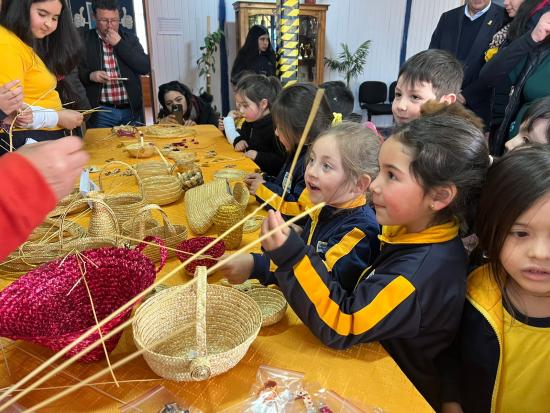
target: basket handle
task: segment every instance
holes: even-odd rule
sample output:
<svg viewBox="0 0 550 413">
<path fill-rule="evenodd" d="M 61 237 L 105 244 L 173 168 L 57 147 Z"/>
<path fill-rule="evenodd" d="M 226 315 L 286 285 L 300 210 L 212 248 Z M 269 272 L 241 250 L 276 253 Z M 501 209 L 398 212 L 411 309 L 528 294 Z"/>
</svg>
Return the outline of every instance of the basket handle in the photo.
<svg viewBox="0 0 550 413">
<path fill-rule="evenodd" d="M 190 362 L 190 375 L 194 380 L 199 381 L 208 379 L 211 375 L 211 369 L 207 351 L 206 322 L 207 280 L 207 268 L 203 266 L 198 266 L 195 271 L 195 277 L 197 281 L 196 288 L 196 323 L 197 357 Z"/>
<path fill-rule="evenodd" d="M 157 237 L 152 236 L 148 236 L 143 240 L 146 242 L 153 242 L 159 245 L 160 253 L 160 257 L 161 259 L 158 267 L 155 269 L 156 273 L 160 272 L 166 264 L 168 253 L 167 249 L 165 248 L 165 244 L 163 240 Z M 141 253 L 148 244 L 141 242 L 135 248 L 135 250 Z"/>
<path fill-rule="evenodd" d="M 144 238 L 145 233 L 145 229 L 147 218 L 144 214 L 152 208 L 147 208 L 151 205 L 156 205 L 154 204 L 148 204 L 138 210 L 131 220 L 130 227 L 131 232 L 131 236 L 140 239 Z M 136 231 L 136 224 L 140 224 L 138 229 Z M 140 221 L 136 222 L 139 217 Z"/>
<path fill-rule="evenodd" d="M 114 160 L 107 163 L 101 170 L 99 174 L 98 182 L 100 191 L 104 192 L 103 184 L 102 183 L 102 178 L 104 173 L 111 165 L 119 164 L 127 168 L 135 177 L 139 187 L 141 195 L 144 200 L 144 194 L 142 181 L 134 167 L 124 162 L 116 160 Z"/>
</svg>

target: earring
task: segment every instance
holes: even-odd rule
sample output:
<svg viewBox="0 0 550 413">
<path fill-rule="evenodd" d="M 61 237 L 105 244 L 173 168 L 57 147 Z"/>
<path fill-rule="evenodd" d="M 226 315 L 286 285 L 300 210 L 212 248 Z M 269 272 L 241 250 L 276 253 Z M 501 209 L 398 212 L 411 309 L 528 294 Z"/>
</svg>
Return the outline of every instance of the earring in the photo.
<svg viewBox="0 0 550 413">
<path fill-rule="evenodd" d="M 435 209 L 435 205 L 433 204 L 431 204 L 430 207 L 433 211 Z"/>
</svg>

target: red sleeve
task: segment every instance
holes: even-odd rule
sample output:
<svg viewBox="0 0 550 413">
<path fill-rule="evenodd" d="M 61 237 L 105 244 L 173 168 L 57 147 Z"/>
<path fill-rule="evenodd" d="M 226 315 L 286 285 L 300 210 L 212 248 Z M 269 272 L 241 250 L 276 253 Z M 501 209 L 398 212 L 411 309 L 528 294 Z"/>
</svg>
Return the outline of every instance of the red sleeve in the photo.
<svg viewBox="0 0 550 413">
<path fill-rule="evenodd" d="M 0 261 L 26 240 L 32 230 L 44 220 L 48 212 L 54 208 L 57 201 L 54 194 L 39 171 L 28 161 L 22 156 L 16 153 L 12 153 L 1 156 L 0 163 Z"/>
</svg>

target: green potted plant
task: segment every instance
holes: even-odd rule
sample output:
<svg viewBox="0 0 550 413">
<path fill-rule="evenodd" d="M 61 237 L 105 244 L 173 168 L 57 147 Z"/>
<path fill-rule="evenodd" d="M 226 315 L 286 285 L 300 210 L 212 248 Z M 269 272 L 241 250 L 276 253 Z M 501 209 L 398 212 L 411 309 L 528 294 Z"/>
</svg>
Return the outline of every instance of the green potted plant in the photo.
<svg viewBox="0 0 550 413">
<path fill-rule="evenodd" d="M 370 46 L 371 41 L 367 40 L 360 45 L 354 53 L 351 52 L 347 44 L 341 42 L 342 52 L 338 53 L 338 58 L 334 59 L 325 57 L 324 59 L 325 65 L 331 70 L 345 74 L 346 84 L 349 88 L 350 81 L 356 78 L 363 73 Z"/>
<path fill-rule="evenodd" d="M 200 47 L 202 55 L 197 61 L 197 64 L 199 68 L 199 76 L 205 76 L 206 80 L 206 93 L 211 95 L 211 73 L 215 73 L 215 54 L 224 35 L 223 31 L 219 30 L 207 35 L 204 39 L 204 46 Z"/>
</svg>

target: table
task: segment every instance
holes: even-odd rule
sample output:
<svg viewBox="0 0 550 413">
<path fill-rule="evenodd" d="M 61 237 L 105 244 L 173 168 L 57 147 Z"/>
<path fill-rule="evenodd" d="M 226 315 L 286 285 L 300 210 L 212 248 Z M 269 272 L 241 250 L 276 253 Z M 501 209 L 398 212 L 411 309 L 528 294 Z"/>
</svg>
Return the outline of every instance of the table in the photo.
<svg viewBox="0 0 550 413">
<path fill-rule="evenodd" d="M 383 348 L 377 343 L 359 345 L 347 350 L 333 350 L 321 344 L 289 309 L 282 321 L 270 327 L 263 328 L 245 356 L 237 366 L 224 374 L 203 382 L 174 382 L 159 379 L 148 367 L 143 358 L 139 357 L 115 372 L 117 379 L 122 382 L 118 388 L 113 384 L 98 384 L 93 387 L 83 388 L 41 410 L 43 412 L 117 412 L 121 401 L 131 401 L 155 386 L 161 384 L 174 394 L 206 412 L 216 412 L 246 398 L 259 366 L 263 364 L 305 372 L 307 381 L 315 381 L 360 404 L 382 407 L 386 412 L 429 412 L 433 411 Z M 216 170 L 227 165 L 250 171 L 255 170 L 255 164 L 234 151 L 214 126 L 196 126 L 198 145 L 188 145 L 198 153 L 205 180 L 209 181 Z M 5 362 L 0 362 L 0 387 L 10 386 L 52 355 L 49 350 L 24 342 L 10 342 L 4 349 Z M 94 129 L 87 132 L 85 142 L 91 156 L 90 165 L 102 167 L 108 159 L 113 158 L 136 164 L 117 145 L 128 138 L 104 139 L 110 132 L 106 129 Z M 76 363 L 44 385 L 49 387 L 68 386 L 104 368 L 106 361 L 90 364 Z M 130 329 L 126 329 L 118 345 L 111 355 L 111 361 L 115 362 L 135 350 Z M 23 398 L 19 403 L 29 407 L 57 393 L 57 389 L 36 390 Z M 183 212 L 183 199 L 163 208 L 175 224 L 186 224 Z M 182 271 L 169 281 L 174 286 L 189 279 Z M 244 235 L 242 246 L 259 236 L 258 232 Z M 161 275 L 178 265 L 179 261 L 173 259 L 168 262 Z M 216 159 L 207 159 L 203 156 L 211 149 L 216 149 L 217 155 Z M 180 139 L 157 139 L 159 146 Z M 209 282 L 216 281 L 222 275 L 214 274 Z M 112 378 L 107 374 L 102 381 L 111 382 Z M 0 289 L 9 283 L 0 279 Z M 258 205 L 254 202 L 250 202 L 249 211 Z"/>
</svg>

